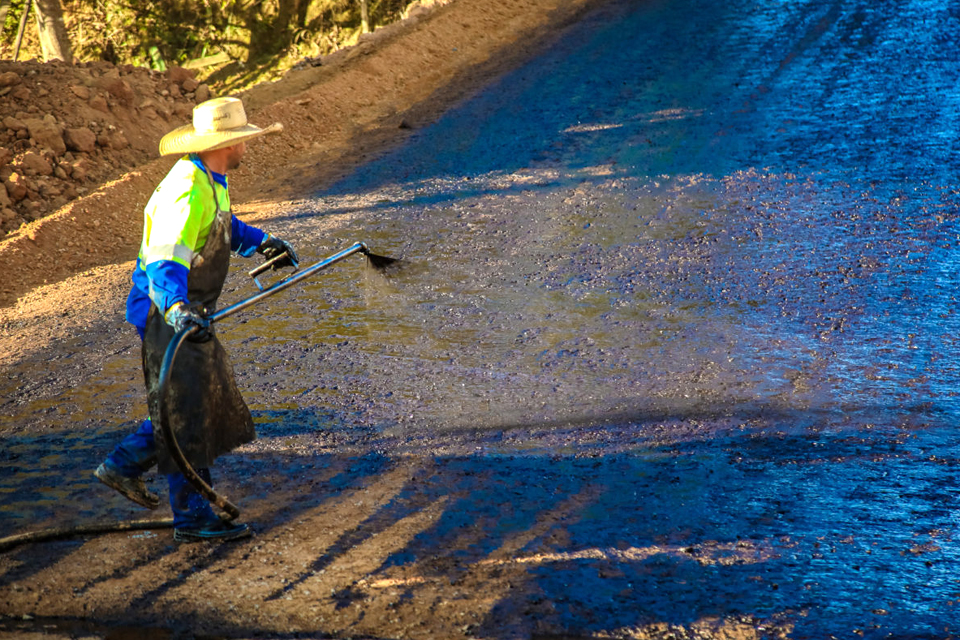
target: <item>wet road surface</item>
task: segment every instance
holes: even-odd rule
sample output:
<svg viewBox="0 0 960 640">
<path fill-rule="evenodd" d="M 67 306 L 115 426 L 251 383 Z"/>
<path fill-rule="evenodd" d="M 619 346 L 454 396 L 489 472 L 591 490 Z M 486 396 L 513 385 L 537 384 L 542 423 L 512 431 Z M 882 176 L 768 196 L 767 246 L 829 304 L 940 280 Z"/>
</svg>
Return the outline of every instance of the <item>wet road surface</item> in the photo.
<svg viewBox="0 0 960 640">
<path fill-rule="evenodd" d="M 955 431 L 958 366 L 956 311 L 958 55 L 960 12 L 948 3 L 625 1 L 593 13 L 537 59 L 492 84 L 433 123 L 420 123 L 406 144 L 306 198 L 272 226 L 294 240 L 305 260 L 318 259 L 359 239 L 407 264 L 385 278 L 355 262 L 337 267 L 293 293 L 270 300 L 220 329 L 261 432 L 261 440 L 228 457 L 223 481 L 261 523 L 261 545 L 280 544 L 285 525 L 342 510 L 348 524 L 298 569 L 278 568 L 261 604 L 277 616 L 193 612 L 221 631 L 326 631 L 414 637 L 403 611 L 445 620 L 438 605 L 460 589 L 465 617 L 450 619 L 450 634 L 491 637 L 689 634 L 749 629 L 757 637 L 955 637 L 960 634 L 960 449 Z M 2 416 L 14 428 L 4 442 L 0 489 L 1 535 L 70 517 L 128 517 L 127 505 L 101 497 L 86 474 L 141 412 L 134 343 L 95 345 L 97 365 L 71 364 L 84 384 L 27 382 L 41 365 L 26 362 L 7 376 Z M 372 548 L 360 574 L 338 579 L 318 575 L 351 551 L 385 536 L 394 542 Z M 401 479 L 371 511 L 342 509 L 348 496 L 399 475 Z M 331 609 L 327 622 L 279 607 L 281 594 Z M 186 578 L 142 594 L 134 604 L 178 597 Z M 238 271 L 224 300 L 251 293 Z M 215 575 L 221 557 L 210 557 L 196 570 Z M 62 357 L 91 347 L 80 335 Z M 22 586 L 24 564 L 5 569 Z M 125 621 L 116 605 L 100 615 Z M 157 559 L 174 551 L 156 542 Z"/>
</svg>

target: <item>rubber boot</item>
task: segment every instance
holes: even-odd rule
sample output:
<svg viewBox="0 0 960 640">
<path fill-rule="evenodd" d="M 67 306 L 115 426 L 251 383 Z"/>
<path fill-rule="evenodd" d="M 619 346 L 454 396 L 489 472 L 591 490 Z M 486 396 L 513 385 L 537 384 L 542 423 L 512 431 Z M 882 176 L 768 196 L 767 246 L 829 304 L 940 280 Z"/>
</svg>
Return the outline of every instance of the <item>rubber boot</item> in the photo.
<svg viewBox="0 0 960 640">
<path fill-rule="evenodd" d="M 178 542 L 213 541 L 233 540 L 249 536 L 252 532 L 247 524 L 222 521 L 214 512 L 210 504 L 187 479 L 182 473 L 173 473 L 167 475 L 170 491 L 170 502 L 174 517 L 174 540 Z M 208 485 L 213 486 L 209 469 L 202 468 L 195 471 Z"/>
</svg>

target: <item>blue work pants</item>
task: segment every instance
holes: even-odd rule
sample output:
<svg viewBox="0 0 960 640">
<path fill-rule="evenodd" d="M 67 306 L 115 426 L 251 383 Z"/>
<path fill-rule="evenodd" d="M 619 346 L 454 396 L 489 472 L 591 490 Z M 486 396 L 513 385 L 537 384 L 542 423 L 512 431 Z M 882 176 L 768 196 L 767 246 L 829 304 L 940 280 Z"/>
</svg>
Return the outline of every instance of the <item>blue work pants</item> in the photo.
<svg viewBox="0 0 960 640">
<path fill-rule="evenodd" d="M 138 477 L 155 465 L 157 458 L 152 422 L 148 418 L 140 426 L 137 431 L 123 439 L 107 457 L 107 464 L 120 474 L 131 478 Z M 218 520 L 209 503 L 180 472 L 167 474 L 170 503 L 174 517 L 174 527 L 179 528 L 201 528 Z M 201 468 L 196 471 L 207 484 L 212 486 L 210 471 L 206 468 Z"/>
</svg>

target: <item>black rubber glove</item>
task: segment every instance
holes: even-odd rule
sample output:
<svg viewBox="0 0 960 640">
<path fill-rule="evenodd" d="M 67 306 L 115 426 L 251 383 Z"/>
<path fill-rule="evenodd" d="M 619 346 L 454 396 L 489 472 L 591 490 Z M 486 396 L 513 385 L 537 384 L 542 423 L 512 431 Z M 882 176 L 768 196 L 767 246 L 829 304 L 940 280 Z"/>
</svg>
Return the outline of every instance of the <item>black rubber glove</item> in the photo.
<svg viewBox="0 0 960 640">
<path fill-rule="evenodd" d="M 214 336 L 210 328 L 210 320 L 204 317 L 195 309 L 181 302 L 177 302 L 168 309 L 164 316 L 165 322 L 172 327 L 177 333 L 192 326 L 199 327 L 196 331 L 188 337 L 188 340 L 195 342 L 205 342 L 209 340 Z"/>
<path fill-rule="evenodd" d="M 299 262 L 297 255 L 291 244 L 281 239 L 267 233 L 256 252 L 263 254 L 266 260 L 270 260 L 286 252 L 288 258 L 280 260 L 273 265 L 273 269 L 289 266 L 297 267 Z"/>
</svg>

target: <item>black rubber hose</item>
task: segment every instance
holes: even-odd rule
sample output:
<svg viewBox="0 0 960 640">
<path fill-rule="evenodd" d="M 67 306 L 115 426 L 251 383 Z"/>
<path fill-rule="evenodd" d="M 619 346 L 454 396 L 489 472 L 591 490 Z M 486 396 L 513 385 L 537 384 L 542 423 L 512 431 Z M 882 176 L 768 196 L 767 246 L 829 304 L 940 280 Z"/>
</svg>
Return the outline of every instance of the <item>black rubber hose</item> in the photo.
<svg viewBox="0 0 960 640">
<path fill-rule="evenodd" d="M 230 520 L 237 518 L 240 513 L 239 509 L 225 497 L 219 494 L 199 476 L 187 460 L 180 448 L 169 422 L 166 407 L 166 398 L 173 365 L 177 352 L 184 341 L 199 328 L 191 326 L 175 334 L 168 346 L 164 355 L 158 379 L 159 395 L 159 415 L 160 425 L 169 454 L 188 481 L 211 503 L 216 505 L 228 515 Z"/>
<path fill-rule="evenodd" d="M 22 544 L 49 541 L 68 538 L 80 535 L 86 535 L 137 530 L 153 530 L 169 528 L 173 528 L 173 517 L 164 519 L 142 520 L 134 520 L 106 523 L 68 526 L 49 528 L 37 531 L 8 536 L 0 539 L 0 552 L 4 552 Z"/>
</svg>

